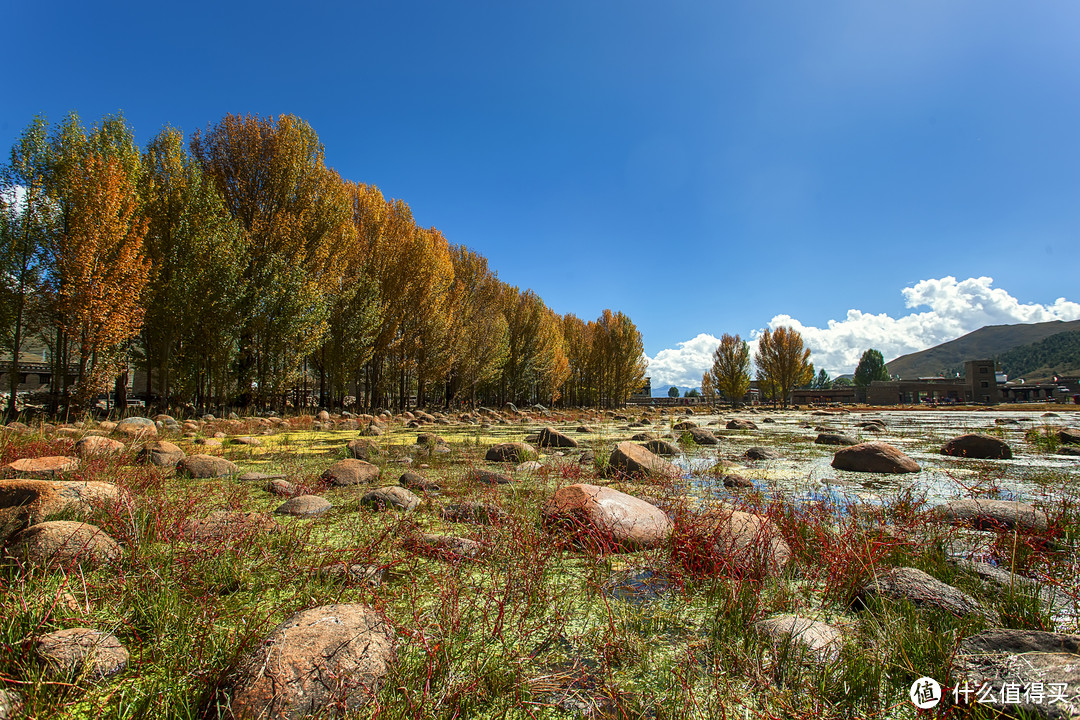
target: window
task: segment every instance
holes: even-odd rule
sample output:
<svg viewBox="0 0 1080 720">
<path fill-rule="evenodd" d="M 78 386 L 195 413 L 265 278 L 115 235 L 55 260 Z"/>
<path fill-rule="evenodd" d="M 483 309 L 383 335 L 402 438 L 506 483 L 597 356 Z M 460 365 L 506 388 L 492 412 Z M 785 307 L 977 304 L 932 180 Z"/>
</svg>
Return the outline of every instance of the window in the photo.
<svg viewBox="0 0 1080 720">
<path fill-rule="evenodd" d="M 989 387 L 989 383 L 986 381 L 982 381 L 981 383 L 981 387 L 983 388 L 987 388 Z"/>
</svg>

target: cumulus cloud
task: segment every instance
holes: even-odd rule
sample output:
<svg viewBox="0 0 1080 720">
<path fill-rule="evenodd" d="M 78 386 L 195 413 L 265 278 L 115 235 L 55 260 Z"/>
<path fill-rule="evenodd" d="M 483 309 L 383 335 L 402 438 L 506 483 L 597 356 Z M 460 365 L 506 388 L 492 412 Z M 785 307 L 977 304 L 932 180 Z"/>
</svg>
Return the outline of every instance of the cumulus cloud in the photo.
<svg viewBox="0 0 1080 720">
<path fill-rule="evenodd" d="M 661 350 L 656 356 L 650 359 L 648 370 L 653 388 L 667 387 L 673 385 L 685 387 L 696 387 L 700 385 L 702 375 L 712 364 L 711 355 L 721 340 L 710 334 L 702 333 L 691 339 L 677 344 L 678 348 Z"/>
<path fill-rule="evenodd" d="M 943 343 L 987 325 L 1080 320 L 1080 303 L 1058 298 L 1053 304 L 1022 303 L 1003 289 L 993 287 L 991 277 L 968 278 L 962 281 L 948 275 L 944 278 L 923 280 L 902 290 L 906 306 L 911 309 L 930 308 L 897 318 L 850 309 L 843 320 L 830 320 L 825 327 L 808 326 L 788 314 L 776 315 L 767 325 L 771 329 L 786 325 L 799 331 L 812 351 L 812 360 L 817 368 L 824 368 L 833 376 L 853 371 L 862 353 L 868 348 L 879 349 L 887 360 Z M 699 385 L 701 376 L 711 364 L 710 354 L 719 342 L 713 335 L 699 334 L 696 338 L 678 344 L 678 348 L 662 350 L 650 362 L 649 370 L 654 385 Z M 762 329 L 750 332 L 752 345 Z"/>
</svg>

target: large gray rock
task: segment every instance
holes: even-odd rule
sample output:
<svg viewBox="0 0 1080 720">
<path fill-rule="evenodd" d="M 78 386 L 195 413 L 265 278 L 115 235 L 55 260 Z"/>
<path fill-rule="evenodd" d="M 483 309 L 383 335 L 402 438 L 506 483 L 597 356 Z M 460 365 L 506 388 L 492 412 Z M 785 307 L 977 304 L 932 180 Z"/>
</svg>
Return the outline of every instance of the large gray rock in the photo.
<svg viewBox="0 0 1080 720">
<path fill-rule="evenodd" d="M 27 474 L 37 477 L 49 477 L 72 471 L 79 466 L 79 458 L 67 456 L 49 456 L 34 458 L 23 458 L 7 464 L 7 468 L 18 473 Z"/>
<path fill-rule="evenodd" d="M 718 440 L 712 432 L 705 428 L 697 427 L 688 429 L 687 434 L 695 444 L 702 445 L 706 445 L 710 446 L 719 444 Z"/>
<path fill-rule="evenodd" d="M 227 477 L 239 473 L 239 468 L 232 462 L 224 458 L 203 454 L 186 456 L 177 463 L 177 474 L 199 479 L 205 479 Z"/>
<path fill-rule="evenodd" d="M 894 474 L 915 473 L 920 471 L 920 465 L 893 446 L 882 442 L 867 442 L 843 448 L 835 453 L 832 463 L 833 467 L 842 470 Z"/>
<path fill-rule="evenodd" d="M 488 525 L 506 522 L 510 516 L 503 510 L 497 506 L 486 503 L 476 502 L 463 502 L 456 504 L 451 504 L 441 508 L 440 513 L 441 518 L 450 522 L 459 522 Z"/>
<path fill-rule="evenodd" d="M 7 551 L 10 556 L 36 566 L 50 568 L 56 566 L 63 568 L 72 568 L 78 566 L 93 567 L 119 558 L 123 553 L 119 544 L 98 527 L 85 523 L 70 521 L 47 521 L 30 526 L 16 535 Z"/>
<path fill-rule="evenodd" d="M 791 614 L 779 614 L 757 622 L 758 630 L 771 639 L 775 648 L 782 648 L 788 645 L 797 644 L 814 660 L 821 662 L 834 662 L 839 659 L 842 642 L 842 635 L 838 629 L 826 623 Z"/>
<path fill-rule="evenodd" d="M 365 484 L 377 481 L 379 477 L 380 471 L 378 467 L 365 461 L 351 458 L 336 462 L 321 475 L 323 479 L 329 481 L 332 485 L 339 486 Z"/>
<path fill-rule="evenodd" d="M 837 445 L 848 446 L 858 444 L 858 440 L 847 435 L 841 433 L 821 432 L 816 438 L 814 443 L 818 444 Z"/>
<path fill-rule="evenodd" d="M 380 453 L 379 446 L 373 441 L 366 438 L 359 438 L 350 441 L 346 447 L 347 454 L 352 458 L 367 461 L 377 457 Z"/>
<path fill-rule="evenodd" d="M 633 476 L 647 476 L 672 478 L 682 476 L 682 472 L 678 467 L 660 457 L 641 446 L 630 442 L 620 442 L 615 447 L 609 457 L 605 472 L 606 477 Z"/>
<path fill-rule="evenodd" d="M 516 482 L 513 478 L 505 474 L 492 471 L 481 468 L 471 468 L 466 474 L 465 479 L 466 481 L 492 485 L 503 484 L 511 484 Z"/>
<path fill-rule="evenodd" d="M 519 442 L 508 442 L 495 445 L 488 449 L 485 456 L 485 460 L 492 462 L 507 462 L 518 463 L 536 459 L 538 456 L 536 449 L 527 443 Z"/>
<path fill-rule="evenodd" d="M 85 458 L 96 455 L 101 455 L 120 454 L 127 448 L 121 441 L 102 436 L 91 435 L 81 439 L 75 443 L 75 451 L 77 456 Z"/>
<path fill-rule="evenodd" d="M 973 690 L 967 700 L 974 702 L 979 688 L 985 685 L 993 689 L 986 703 L 992 708 L 1012 716 L 1061 720 L 1080 718 L 1080 636 L 1040 631 L 996 628 L 968 637 L 961 641 L 953 660 L 954 675 L 960 688 Z M 1017 698 L 1002 697 L 1002 689 L 1008 686 L 1021 688 Z"/>
<path fill-rule="evenodd" d="M 667 456 L 677 456 L 681 454 L 681 450 L 674 444 L 661 439 L 650 438 L 644 445 L 645 448 L 656 455 Z"/>
<path fill-rule="evenodd" d="M 41 522 L 50 516 L 69 511 L 85 514 L 98 507 L 122 501 L 124 495 L 118 487 L 109 483 L 90 481 L 57 481 L 22 479 L 0 480 L 0 546 L 15 533 L 33 524 Z"/>
<path fill-rule="evenodd" d="M 975 459 L 1010 459 L 1013 455 L 1011 448 L 1003 439 L 983 434 L 971 433 L 956 437 L 948 441 L 941 450 L 942 454 L 958 457 L 963 457 Z"/>
<path fill-rule="evenodd" d="M 666 514 L 651 503 L 610 488 L 580 483 L 560 488 L 543 508 L 542 521 L 546 527 L 577 542 L 610 551 L 635 550 L 660 546 L 670 537 L 673 525 Z"/>
<path fill-rule="evenodd" d="M 756 424 L 751 421 L 742 419 L 733 419 L 727 422 L 726 427 L 727 429 L 736 430 L 758 430 Z"/>
<path fill-rule="evenodd" d="M 781 572 L 792 560 L 794 554 L 777 527 L 770 518 L 734 509 L 727 505 L 721 505 L 702 514 L 683 531 L 694 540 L 683 546 L 695 549 L 684 558 L 686 564 L 732 576 L 760 577 Z"/>
<path fill-rule="evenodd" d="M 146 445 L 140 453 L 140 458 L 144 461 L 160 467 L 175 467 L 186 455 L 182 449 L 173 443 L 166 441 L 155 441 Z"/>
<path fill-rule="evenodd" d="M 395 658 L 393 629 L 373 610 L 360 604 L 341 604 L 317 607 L 294 614 L 272 632 L 259 646 L 242 658 L 226 686 L 230 700 L 224 716 L 240 720 L 267 718 L 294 720 L 332 712 L 356 713 L 371 701 Z"/>
<path fill-rule="evenodd" d="M 420 498 L 404 487 L 400 486 L 388 486 L 371 490 L 361 498 L 361 503 L 379 510 L 386 508 L 393 508 L 408 511 L 414 510 L 421 503 Z"/>
<path fill-rule="evenodd" d="M 1076 444 L 1080 444 L 1080 430 L 1069 428 L 1064 428 L 1059 431 L 1058 436 L 1060 443 L 1064 445 Z"/>
<path fill-rule="evenodd" d="M 124 419 L 117 423 L 114 432 L 131 437 L 156 437 L 158 434 L 158 429 L 156 423 L 151 419 L 144 417 L 130 417 Z"/>
<path fill-rule="evenodd" d="M 234 511 L 218 510 L 210 513 L 205 518 L 190 518 L 182 523 L 180 528 L 184 537 L 193 541 L 216 544 L 231 539 L 243 539 L 262 534 L 277 532 L 282 528 L 273 518 L 264 513 L 252 511 Z"/>
<path fill-rule="evenodd" d="M 125 668 L 129 658 L 129 653 L 114 635 L 88 628 L 71 628 L 48 633 L 39 637 L 35 642 L 34 653 L 37 660 L 43 664 L 49 677 L 60 680 L 75 678 L 93 681 L 113 676 Z"/>
<path fill-rule="evenodd" d="M 544 448 L 550 447 L 563 448 L 571 448 L 578 447 L 578 442 L 575 440 L 549 426 L 544 428 L 539 432 L 538 445 Z"/>
<path fill-rule="evenodd" d="M 948 611 L 958 616 L 973 615 L 991 616 L 976 599 L 916 568 L 902 567 L 883 572 L 863 586 L 854 596 L 851 603 L 853 608 L 860 609 L 865 608 L 870 598 L 879 597 L 894 600 L 906 600 L 918 607 L 925 607 Z"/>
<path fill-rule="evenodd" d="M 778 452 L 772 449 L 758 446 L 753 446 L 745 450 L 744 457 L 751 460 L 767 460 L 778 459 L 780 456 Z"/>
<path fill-rule="evenodd" d="M 0 720 L 13 720 L 18 717 L 22 710 L 23 706 L 23 698 L 19 693 L 12 690 L 8 690 L 0 689 Z"/>
<path fill-rule="evenodd" d="M 940 518 L 972 526 L 982 530 L 1008 530 L 1017 529 L 1023 532 L 1039 534 L 1046 533 L 1049 529 L 1049 519 L 1046 513 L 1027 503 L 993 499 L 957 499 L 935 507 L 933 512 Z"/>
<path fill-rule="evenodd" d="M 275 514 L 288 515 L 307 518 L 316 517 L 326 513 L 334 506 L 322 497 L 311 495 L 300 495 L 291 498 L 274 510 Z"/>
</svg>

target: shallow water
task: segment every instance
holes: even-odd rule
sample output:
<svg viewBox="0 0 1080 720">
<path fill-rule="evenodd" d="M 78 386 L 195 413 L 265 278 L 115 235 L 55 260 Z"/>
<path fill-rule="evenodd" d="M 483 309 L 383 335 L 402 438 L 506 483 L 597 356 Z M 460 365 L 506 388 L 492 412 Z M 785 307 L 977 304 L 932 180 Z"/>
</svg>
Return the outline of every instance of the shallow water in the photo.
<svg viewBox="0 0 1080 720">
<path fill-rule="evenodd" d="M 935 504 L 954 497 L 990 492 L 1005 499 L 1052 500 L 1064 493 L 1080 494 L 1080 457 L 1041 453 L 1023 438 L 1028 428 L 1045 426 L 1080 427 L 1080 411 L 1062 409 L 1056 417 L 1043 417 L 1043 411 L 881 411 L 824 416 L 803 412 L 735 414 L 756 423 L 759 430 L 741 431 L 725 430 L 724 425 L 733 416 L 697 415 L 691 420 L 714 431 L 721 440 L 719 447 L 683 445 L 686 455 L 674 461 L 688 472 L 691 493 L 725 496 L 731 494 L 705 472 L 723 459 L 737 464 L 723 472 L 746 476 L 761 490 L 797 499 L 824 501 L 843 505 L 856 501 L 875 503 L 908 491 Z M 830 467 L 836 446 L 813 444 L 817 427 L 850 435 L 861 441 L 879 440 L 896 446 L 922 466 L 921 472 L 898 475 L 841 471 Z M 940 455 L 940 447 L 951 437 L 991 429 L 1011 445 L 1014 457 L 1009 460 L 969 460 Z M 780 453 L 780 460 L 750 461 L 742 457 L 747 448 L 756 445 L 772 448 Z M 888 430 L 879 434 L 865 431 L 857 424 L 873 419 L 883 420 Z M 1013 421 L 1017 424 L 998 424 L 998 420 Z"/>
</svg>

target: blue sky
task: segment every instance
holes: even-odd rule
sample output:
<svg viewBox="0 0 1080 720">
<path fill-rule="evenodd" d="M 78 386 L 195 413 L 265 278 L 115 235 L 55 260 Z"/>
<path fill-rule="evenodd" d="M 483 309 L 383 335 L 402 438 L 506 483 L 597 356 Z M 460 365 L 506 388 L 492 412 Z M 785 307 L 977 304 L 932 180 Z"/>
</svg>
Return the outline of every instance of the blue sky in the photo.
<svg viewBox="0 0 1080 720">
<path fill-rule="evenodd" d="M 1080 317 L 1077 251 L 1080 228 L 1080 6 L 1074 2 L 947 2 L 689 3 L 579 2 L 444 2 L 337 3 L 311 8 L 293 3 L 5 3 L 0 8 L 7 62 L 0 116 L 0 145 L 5 151 L 37 112 L 57 123 L 72 109 L 89 122 L 121 109 L 143 143 L 167 123 L 191 133 L 231 113 L 296 114 L 311 123 L 325 144 L 328 162 L 347 178 L 371 183 L 411 204 L 417 220 L 484 254 L 506 282 L 535 289 L 553 309 L 592 319 L 608 306 L 629 313 L 642 332 L 655 385 L 700 377 L 701 348 L 726 331 L 746 336 L 786 318 L 806 329 L 817 363 L 836 374 L 873 343 L 893 342 L 887 358 L 996 322 Z"/>
</svg>

